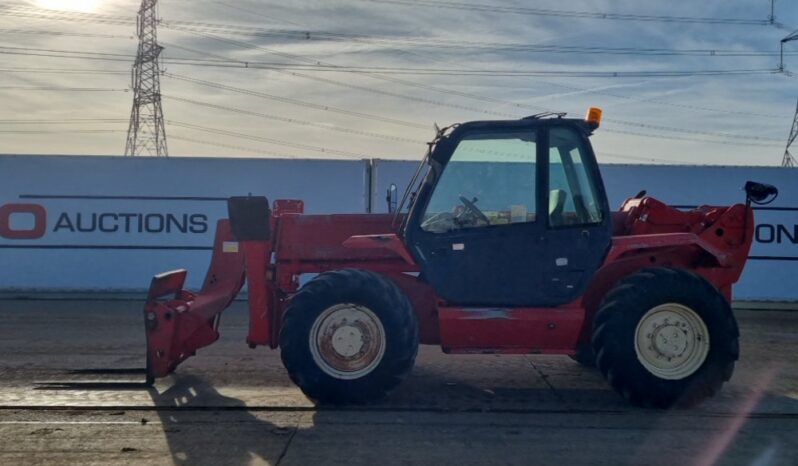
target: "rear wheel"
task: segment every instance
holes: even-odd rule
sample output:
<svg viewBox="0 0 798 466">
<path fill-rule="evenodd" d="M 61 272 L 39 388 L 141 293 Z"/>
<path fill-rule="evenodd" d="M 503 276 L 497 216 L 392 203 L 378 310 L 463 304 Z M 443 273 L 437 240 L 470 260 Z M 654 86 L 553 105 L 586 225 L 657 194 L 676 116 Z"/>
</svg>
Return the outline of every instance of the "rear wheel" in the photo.
<svg viewBox="0 0 798 466">
<path fill-rule="evenodd" d="M 307 396 L 321 402 L 339 403 L 367 401 L 381 397 L 397 385 L 413 366 L 418 346 L 418 332 L 416 318 L 409 300 L 395 284 L 382 276 L 372 272 L 354 269 L 323 273 L 305 285 L 293 298 L 286 312 L 280 335 L 283 362 L 291 378 Z"/>
<path fill-rule="evenodd" d="M 692 406 L 717 392 L 723 383 L 730 378 L 739 355 L 738 328 L 728 302 L 710 283 L 695 274 L 681 270 L 662 268 L 650 268 L 626 277 L 606 296 L 595 318 L 592 342 L 598 367 L 616 391 L 634 404 L 665 408 L 677 405 Z"/>
</svg>

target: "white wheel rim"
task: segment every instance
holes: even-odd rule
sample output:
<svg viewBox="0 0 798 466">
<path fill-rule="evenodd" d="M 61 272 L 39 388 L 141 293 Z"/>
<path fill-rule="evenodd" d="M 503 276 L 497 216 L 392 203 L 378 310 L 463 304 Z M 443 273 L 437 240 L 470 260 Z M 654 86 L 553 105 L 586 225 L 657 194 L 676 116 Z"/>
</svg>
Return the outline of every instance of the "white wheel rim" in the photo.
<svg viewBox="0 0 798 466">
<path fill-rule="evenodd" d="M 685 378 L 696 372 L 706 360 L 710 347 L 710 335 L 704 322 L 694 310 L 681 304 L 667 303 L 652 308 L 641 318 L 635 331 L 635 348 L 638 361 L 652 374 L 662 379 L 677 380 Z"/>
<path fill-rule="evenodd" d="M 372 372 L 380 363 L 384 355 L 386 343 L 384 327 L 375 313 L 366 307 L 349 303 L 333 305 L 323 311 L 314 322 L 309 335 L 309 346 L 314 361 L 323 372 L 338 379 L 350 380 L 360 378 Z"/>
</svg>

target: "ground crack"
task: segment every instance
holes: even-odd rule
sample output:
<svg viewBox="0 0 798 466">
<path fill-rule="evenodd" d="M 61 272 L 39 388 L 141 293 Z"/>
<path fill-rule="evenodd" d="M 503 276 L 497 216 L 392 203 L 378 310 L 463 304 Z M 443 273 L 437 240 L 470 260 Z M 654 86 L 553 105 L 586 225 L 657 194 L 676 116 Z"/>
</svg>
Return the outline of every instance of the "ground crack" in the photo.
<svg viewBox="0 0 798 466">
<path fill-rule="evenodd" d="M 548 378 L 549 376 L 545 374 L 536 366 L 532 360 L 527 358 L 528 361 L 531 366 L 538 374 L 549 388 L 560 403 L 566 401 L 560 392 L 549 382 Z"/>
<path fill-rule="evenodd" d="M 290 436 L 287 441 L 276 462 L 275 461 L 275 466 L 279 466 L 286 455 L 291 444 L 299 429 L 299 423 L 292 429 Z"/>
</svg>

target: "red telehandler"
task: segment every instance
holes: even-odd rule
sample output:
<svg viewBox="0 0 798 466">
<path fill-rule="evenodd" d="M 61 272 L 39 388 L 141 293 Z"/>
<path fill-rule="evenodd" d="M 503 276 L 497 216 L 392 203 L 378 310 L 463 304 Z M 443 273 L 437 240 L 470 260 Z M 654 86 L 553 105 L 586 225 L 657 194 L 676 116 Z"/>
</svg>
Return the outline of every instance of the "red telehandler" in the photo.
<svg viewBox="0 0 798 466">
<path fill-rule="evenodd" d="M 642 192 L 611 212 L 589 137 L 599 124 L 602 111 L 591 108 L 585 120 L 565 118 L 563 114 L 543 114 L 512 121 L 476 121 L 440 129 L 396 211 L 390 214 L 304 215 L 302 200 L 277 200 L 271 207 L 265 197 L 230 197 L 228 219 L 218 221 L 212 261 L 200 292 L 184 291 L 185 269 L 154 276 L 144 310 L 147 343 L 147 381 L 172 373 L 180 362 L 217 340 L 220 316 L 247 282 L 250 324 L 247 343 L 281 349 L 281 358 L 292 380 L 312 399 L 333 404 L 376 399 L 399 384 L 413 366 L 419 344 L 439 345 L 449 353 L 565 354 L 585 364 L 595 364 L 616 391 L 634 404 L 658 407 L 694 404 L 714 394 L 731 376 L 739 354 L 738 328 L 730 306 L 733 285 L 740 277 L 752 242 L 754 223 L 752 204 L 776 197 L 775 187 L 748 181 L 745 204 L 700 207 L 685 211 L 668 206 Z M 300 288 L 302 274 L 317 275 Z"/>
</svg>

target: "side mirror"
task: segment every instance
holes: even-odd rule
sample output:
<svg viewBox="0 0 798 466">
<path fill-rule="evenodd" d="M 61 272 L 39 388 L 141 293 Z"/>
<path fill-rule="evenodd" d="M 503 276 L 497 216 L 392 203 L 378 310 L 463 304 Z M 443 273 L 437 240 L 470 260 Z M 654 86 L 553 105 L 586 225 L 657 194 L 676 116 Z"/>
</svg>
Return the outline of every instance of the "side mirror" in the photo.
<svg viewBox="0 0 798 466">
<path fill-rule="evenodd" d="M 397 208 L 397 187 L 395 183 L 391 183 L 391 184 L 387 190 L 386 199 L 388 206 L 388 213 L 394 213 Z"/>
<path fill-rule="evenodd" d="M 769 203 L 773 202 L 778 195 L 778 189 L 774 186 L 767 184 L 750 181 L 747 181 L 744 187 L 746 194 L 747 202 L 759 205 L 769 204 Z"/>
</svg>

